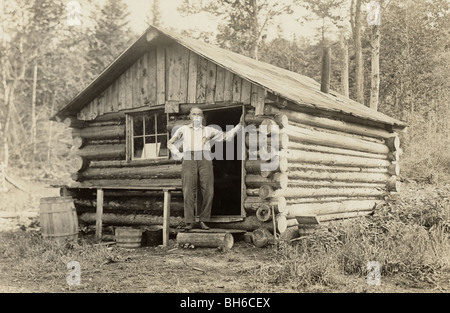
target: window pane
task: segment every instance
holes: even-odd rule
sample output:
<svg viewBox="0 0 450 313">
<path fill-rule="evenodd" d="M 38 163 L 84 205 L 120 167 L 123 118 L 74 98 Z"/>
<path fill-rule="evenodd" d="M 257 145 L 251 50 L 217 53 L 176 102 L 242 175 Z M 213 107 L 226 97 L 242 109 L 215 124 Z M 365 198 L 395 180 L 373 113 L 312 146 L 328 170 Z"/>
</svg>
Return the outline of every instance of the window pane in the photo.
<svg viewBox="0 0 450 313">
<path fill-rule="evenodd" d="M 148 143 L 155 143 L 155 138 L 157 137 L 153 136 L 148 136 L 146 138 L 145 136 L 145 141 L 146 145 Z"/>
<path fill-rule="evenodd" d="M 157 133 L 160 134 L 165 133 L 167 132 L 166 128 L 167 124 L 167 117 L 165 113 L 161 113 L 157 114 Z"/>
<path fill-rule="evenodd" d="M 145 135 L 148 135 L 155 134 L 155 118 L 153 114 L 149 115 L 146 115 L 145 118 Z"/>
<path fill-rule="evenodd" d="M 167 142 L 167 135 L 157 136 L 157 142 L 161 144 L 160 147 L 159 154 L 160 158 L 162 156 L 166 156 L 168 155 Z"/>
<path fill-rule="evenodd" d="M 134 138 L 134 158 L 142 158 L 143 149 L 144 145 L 143 138 L 141 137 L 137 137 L 139 138 Z"/>
<path fill-rule="evenodd" d="M 142 116 L 135 116 L 133 119 L 133 125 L 134 129 L 133 132 L 134 136 L 142 136 L 143 134 L 143 121 Z"/>
</svg>

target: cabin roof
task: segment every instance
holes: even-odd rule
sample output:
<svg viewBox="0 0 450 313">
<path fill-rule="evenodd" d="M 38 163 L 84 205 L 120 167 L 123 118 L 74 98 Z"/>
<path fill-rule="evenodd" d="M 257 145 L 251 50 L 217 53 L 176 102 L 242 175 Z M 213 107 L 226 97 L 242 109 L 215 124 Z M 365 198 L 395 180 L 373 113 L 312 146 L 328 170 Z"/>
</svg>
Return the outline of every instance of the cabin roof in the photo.
<svg viewBox="0 0 450 313">
<path fill-rule="evenodd" d="M 312 79 L 303 75 L 223 49 L 213 45 L 181 35 L 169 30 L 150 26 L 140 37 L 101 73 L 83 90 L 66 104 L 55 116 L 61 118 L 75 115 L 85 106 L 103 91 L 141 56 L 149 49 L 151 43 L 147 39 L 147 34 L 152 34 L 151 38 L 156 36 L 159 42 L 167 42 L 174 41 L 201 56 L 235 74 L 251 82 L 264 88 L 269 92 L 296 104 L 301 107 L 337 112 L 402 128 L 406 126 L 404 122 L 385 115 L 338 93 L 332 91 L 328 94 L 321 92 L 319 83 Z"/>
</svg>

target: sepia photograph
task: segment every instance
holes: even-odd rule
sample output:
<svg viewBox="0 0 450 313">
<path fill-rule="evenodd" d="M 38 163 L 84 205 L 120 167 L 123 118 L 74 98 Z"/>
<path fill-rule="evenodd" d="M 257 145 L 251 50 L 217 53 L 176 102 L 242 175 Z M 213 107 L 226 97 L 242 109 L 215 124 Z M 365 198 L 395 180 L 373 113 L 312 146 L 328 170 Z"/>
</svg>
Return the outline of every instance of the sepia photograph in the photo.
<svg viewBox="0 0 450 313">
<path fill-rule="evenodd" d="M 450 293 L 450 0 L 0 0 L 0 294 L 88 293 L 145 294 L 151 302 L 164 299 L 165 309 L 175 312 L 245 310 L 274 311 L 300 304 L 298 294 L 411 294 Z"/>
</svg>

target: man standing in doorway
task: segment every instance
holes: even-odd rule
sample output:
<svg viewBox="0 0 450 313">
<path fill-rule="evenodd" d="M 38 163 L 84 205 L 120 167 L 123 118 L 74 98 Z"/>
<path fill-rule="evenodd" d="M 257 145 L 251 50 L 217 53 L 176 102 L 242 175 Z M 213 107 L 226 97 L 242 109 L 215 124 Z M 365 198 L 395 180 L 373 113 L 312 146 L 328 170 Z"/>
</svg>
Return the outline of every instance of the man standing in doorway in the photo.
<svg viewBox="0 0 450 313">
<path fill-rule="evenodd" d="M 195 205 L 197 190 L 197 181 L 199 183 L 203 201 L 198 215 L 200 228 L 206 230 L 210 228 L 204 223 L 210 219 L 214 193 L 214 177 L 211 150 L 211 146 L 214 142 L 227 141 L 231 141 L 244 124 L 243 115 L 241 117 L 240 123 L 226 133 L 211 126 L 203 126 L 204 119 L 203 112 L 199 107 L 195 107 L 190 110 L 189 117 L 191 121 L 189 125 L 184 125 L 177 129 L 168 143 L 168 147 L 175 159 L 183 159 L 182 166 L 182 186 L 184 201 L 185 230 L 190 230 L 194 228 L 195 220 Z M 181 153 L 174 143 L 182 139 L 183 153 Z"/>
</svg>

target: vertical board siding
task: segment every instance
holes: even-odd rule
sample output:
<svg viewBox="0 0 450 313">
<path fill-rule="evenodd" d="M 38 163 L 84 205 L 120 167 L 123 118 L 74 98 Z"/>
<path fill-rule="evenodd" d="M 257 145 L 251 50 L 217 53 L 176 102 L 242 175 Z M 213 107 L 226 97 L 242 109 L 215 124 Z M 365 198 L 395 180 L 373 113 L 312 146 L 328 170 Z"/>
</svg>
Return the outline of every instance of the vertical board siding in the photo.
<svg viewBox="0 0 450 313">
<path fill-rule="evenodd" d="M 262 114 L 266 95 L 265 89 L 248 81 L 218 65 L 180 45 L 176 44 L 168 47 L 159 46 L 152 48 L 127 69 L 121 76 L 78 113 L 78 119 L 88 120 L 109 112 L 116 112 L 120 110 L 141 107 L 147 105 L 163 105 L 168 101 L 193 104 L 236 103 L 250 104 L 255 108 L 256 114 Z"/>
<path fill-rule="evenodd" d="M 147 80 L 148 84 L 147 88 L 148 92 L 148 97 L 149 105 L 157 105 L 157 60 L 156 51 L 155 49 L 151 49 L 147 54 L 148 64 L 148 78 Z"/>
<path fill-rule="evenodd" d="M 180 58 L 180 82 L 179 99 L 179 103 L 187 103 L 188 92 L 189 70 L 189 50 L 182 46 L 179 46 Z"/>
<path fill-rule="evenodd" d="M 157 105 L 161 105 L 165 104 L 166 97 L 165 96 L 165 49 L 162 47 L 158 46 L 157 49 L 157 90 Z"/>
<path fill-rule="evenodd" d="M 194 52 L 189 51 L 189 58 L 188 79 L 188 93 L 187 102 L 190 103 L 196 103 L 197 97 L 197 78 L 198 58 L 197 54 L 193 53 Z"/>
<path fill-rule="evenodd" d="M 197 103 L 205 103 L 206 101 L 206 90 L 207 74 L 208 62 L 209 61 L 204 58 L 200 58 L 199 63 L 198 61 L 197 78 Z"/>
</svg>

